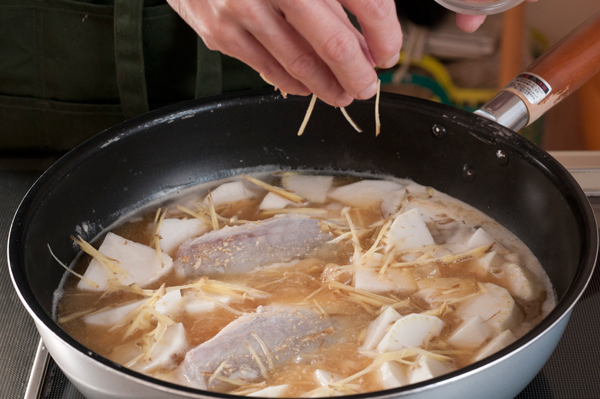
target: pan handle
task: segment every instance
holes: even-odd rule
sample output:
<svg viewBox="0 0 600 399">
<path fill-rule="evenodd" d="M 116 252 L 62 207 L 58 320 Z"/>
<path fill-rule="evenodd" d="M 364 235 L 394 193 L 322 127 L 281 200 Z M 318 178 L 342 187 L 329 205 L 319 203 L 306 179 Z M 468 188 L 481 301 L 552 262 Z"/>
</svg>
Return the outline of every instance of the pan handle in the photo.
<svg viewBox="0 0 600 399">
<path fill-rule="evenodd" d="M 517 130 L 535 121 L 549 109 L 575 91 L 594 75 L 600 71 L 600 11 L 560 41 L 517 76 L 491 100 L 474 113 L 485 117 L 513 130 Z"/>
</svg>

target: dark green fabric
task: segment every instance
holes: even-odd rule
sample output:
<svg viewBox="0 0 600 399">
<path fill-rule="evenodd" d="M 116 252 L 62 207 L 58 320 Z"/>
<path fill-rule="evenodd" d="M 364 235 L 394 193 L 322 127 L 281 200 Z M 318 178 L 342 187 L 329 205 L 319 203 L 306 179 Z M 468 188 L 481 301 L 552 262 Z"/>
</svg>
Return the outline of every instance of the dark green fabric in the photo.
<svg viewBox="0 0 600 399">
<path fill-rule="evenodd" d="M 221 57 L 220 53 L 208 50 L 202 40 L 198 37 L 197 44 L 197 67 L 196 86 L 195 97 L 198 98 L 214 95 L 222 93 L 222 70 Z"/>
<path fill-rule="evenodd" d="M 143 0 L 115 0 L 114 15 L 114 38 L 116 70 L 117 81 L 123 114 L 126 119 L 148 112 L 149 110 L 146 86 L 142 34 Z"/>
<path fill-rule="evenodd" d="M 67 150 L 97 133 L 147 108 L 139 106 L 144 81 L 146 88 L 146 101 L 150 110 L 200 96 L 267 87 L 258 74 L 239 61 L 207 49 L 192 29 L 162 0 L 145 0 L 141 12 L 141 25 L 126 19 L 116 21 L 131 25 L 122 37 L 115 37 L 115 1 L 106 0 L 0 0 L 0 150 Z M 116 61 L 125 59 L 118 54 L 125 54 L 137 60 L 128 67 L 119 66 Z M 122 105 L 124 89 L 132 86 L 131 94 L 133 101 Z M 135 44 L 123 53 L 118 50 L 121 41 Z M 123 0 L 124 6 L 139 5 L 141 0 Z M 137 73 L 133 73 L 136 64 L 144 67 Z"/>
</svg>

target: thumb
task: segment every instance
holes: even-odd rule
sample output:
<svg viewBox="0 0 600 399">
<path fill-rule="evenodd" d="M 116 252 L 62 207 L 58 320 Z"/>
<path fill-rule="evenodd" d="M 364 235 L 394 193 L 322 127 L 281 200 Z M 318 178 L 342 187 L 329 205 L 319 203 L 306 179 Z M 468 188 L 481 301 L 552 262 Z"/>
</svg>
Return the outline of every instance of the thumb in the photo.
<svg viewBox="0 0 600 399">
<path fill-rule="evenodd" d="M 456 23 L 459 28 L 463 31 L 468 33 L 472 33 L 476 31 L 483 23 L 486 17 L 485 15 L 468 15 L 457 13 L 456 18 Z"/>
</svg>

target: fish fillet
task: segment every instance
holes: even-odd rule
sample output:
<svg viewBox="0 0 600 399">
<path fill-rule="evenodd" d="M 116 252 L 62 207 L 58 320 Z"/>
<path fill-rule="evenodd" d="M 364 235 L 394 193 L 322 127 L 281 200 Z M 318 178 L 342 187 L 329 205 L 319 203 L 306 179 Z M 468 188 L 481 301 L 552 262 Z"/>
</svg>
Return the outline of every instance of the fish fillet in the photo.
<svg viewBox="0 0 600 399">
<path fill-rule="evenodd" d="M 309 257 L 317 247 L 321 246 L 331 239 L 330 235 L 321 231 L 317 220 L 293 215 L 287 215 L 270 218 L 264 221 L 247 223 L 243 225 L 228 227 L 207 233 L 199 237 L 186 241 L 180 246 L 176 257 L 175 268 L 178 275 L 187 277 L 220 275 L 226 273 L 243 273 L 251 271 L 258 267 L 278 262 L 282 262 Z"/>
<path fill-rule="evenodd" d="M 250 345 L 264 367 L 269 370 L 270 358 L 274 365 L 280 364 L 299 354 L 317 350 L 334 331 L 330 320 L 319 315 L 311 309 L 290 307 L 265 306 L 258 308 L 256 313 L 244 315 L 229 324 L 214 337 L 188 352 L 182 365 L 182 372 L 190 382 L 208 382 L 210 376 L 219 368 L 218 376 L 251 382 L 261 378 L 261 368 L 248 346 Z M 210 388 L 217 388 L 221 383 L 216 379 L 206 385 Z M 263 348 L 259 339 L 267 348 L 268 356 Z"/>
</svg>

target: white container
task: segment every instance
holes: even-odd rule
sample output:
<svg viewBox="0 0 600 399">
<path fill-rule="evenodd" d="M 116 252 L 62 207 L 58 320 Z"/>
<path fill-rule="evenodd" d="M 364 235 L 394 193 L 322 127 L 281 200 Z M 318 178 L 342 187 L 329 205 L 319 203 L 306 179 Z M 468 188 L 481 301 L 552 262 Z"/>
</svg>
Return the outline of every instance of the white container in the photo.
<svg viewBox="0 0 600 399">
<path fill-rule="evenodd" d="M 502 12 L 514 7 L 523 2 L 523 0 L 435 0 L 436 2 L 449 9 L 458 13 L 473 15 L 489 15 Z"/>
</svg>

